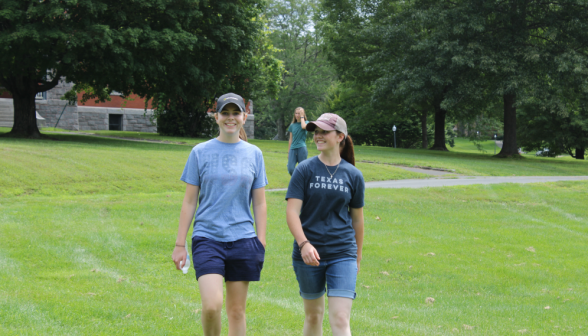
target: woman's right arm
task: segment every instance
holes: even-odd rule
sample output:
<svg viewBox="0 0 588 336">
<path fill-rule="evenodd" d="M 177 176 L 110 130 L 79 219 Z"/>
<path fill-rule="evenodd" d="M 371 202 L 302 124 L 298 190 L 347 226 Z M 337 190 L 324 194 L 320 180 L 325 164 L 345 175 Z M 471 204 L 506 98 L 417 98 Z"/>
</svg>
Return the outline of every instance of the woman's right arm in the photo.
<svg viewBox="0 0 588 336">
<path fill-rule="evenodd" d="M 185 247 L 187 234 L 196 210 L 200 187 L 186 183 L 186 190 L 181 210 L 177 238 L 175 243 L 176 245 L 173 251 L 172 258 L 178 270 L 181 270 L 180 264 L 185 265 L 187 256 Z"/>
<path fill-rule="evenodd" d="M 300 121 L 301 125 L 301 129 L 306 130 L 307 122 L 305 114 L 305 112 L 301 112 L 301 116 Z"/>
<path fill-rule="evenodd" d="M 300 212 L 302 207 L 303 201 L 299 199 L 289 198 L 287 202 L 287 208 L 286 212 L 287 216 L 287 224 L 298 245 L 299 245 L 308 240 L 304 233 L 300 219 Z M 320 258 L 319 254 L 310 242 L 304 244 L 303 248 L 300 252 L 303 260 L 307 265 L 318 266 Z"/>
<path fill-rule="evenodd" d="M 288 149 L 288 153 L 289 153 L 293 138 L 292 135 L 291 131 L 289 137 Z"/>
</svg>

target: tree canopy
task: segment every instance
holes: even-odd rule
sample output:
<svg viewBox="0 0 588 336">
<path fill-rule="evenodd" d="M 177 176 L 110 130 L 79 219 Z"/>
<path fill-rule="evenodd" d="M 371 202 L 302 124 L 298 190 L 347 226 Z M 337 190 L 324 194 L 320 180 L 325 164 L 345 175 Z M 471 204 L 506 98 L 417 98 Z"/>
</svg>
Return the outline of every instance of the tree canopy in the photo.
<svg viewBox="0 0 588 336">
<path fill-rule="evenodd" d="M 180 135 L 198 135 L 205 118 L 202 113 L 218 94 L 228 90 L 256 99 L 256 132 L 260 138 L 284 137 L 295 107 L 302 106 L 312 118 L 323 112 L 336 112 L 344 115 L 359 143 L 392 145 L 391 125 L 402 126 L 400 145 L 417 148 L 420 123 L 421 147 L 444 150 L 451 139 L 446 136 L 455 122 L 463 135 L 466 123 L 472 140 L 472 125 L 487 134 L 502 126 L 504 142 L 499 157 L 518 156 L 519 147 L 549 146 L 579 158 L 585 149 L 585 112 L 588 108 L 588 0 L 560 0 L 553 2 L 534 0 L 508 0 L 496 2 L 477 0 L 421 0 L 399 1 L 369 0 L 294 0 L 242 1 L 152 0 L 124 2 L 109 0 L 16 1 L 0 0 L 0 83 L 14 95 L 15 123 L 12 134 L 38 136 L 34 115 L 34 94 L 52 88 L 62 76 L 102 97 L 111 90 L 154 98 L 156 113 L 162 131 Z M 551 139 L 536 130 L 555 127 L 562 135 Z M 431 147 L 428 140 L 431 130 L 434 134 Z"/>
<path fill-rule="evenodd" d="M 314 115 L 318 104 L 324 100 L 324 94 L 336 77 L 335 70 L 326 57 L 323 38 L 317 26 L 315 19 L 317 8 L 317 1 L 309 0 L 276 0 L 270 2 L 266 15 L 270 31 L 269 36 L 273 44 L 280 51 L 275 55 L 284 62 L 285 70 L 282 79 L 283 88 L 276 97 L 268 97 L 258 101 L 256 119 L 256 134 L 263 138 L 272 138 L 277 135 L 278 139 L 285 140 L 286 130 L 293 118 L 295 107 L 303 107 L 308 115 Z"/>
<path fill-rule="evenodd" d="M 472 0 L 457 1 L 427 0 L 404 1 L 324 0 L 323 5 L 323 16 L 329 27 L 331 57 L 343 79 L 373 84 L 371 105 L 397 106 L 406 111 L 432 109 L 435 116 L 435 141 L 433 148 L 444 149 L 445 115 L 455 119 L 473 119 L 496 106 L 499 98 L 503 104 L 504 143 L 500 156 L 518 155 L 516 111 L 537 96 L 551 98 L 543 100 L 552 113 L 565 114 L 569 111 L 561 101 L 561 95 L 553 94 L 553 84 L 562 89 L 586 88 L 587 41 L 588 3 L 584 1 L 565 1 L 550 2 L 514 0 L 495 2 Z M 583 77 L 579 80 L 567 81 L 560 79 Z"/>
<path fill-rule="evenodd" d="M 246 91 L 247 85 L 252 85 L 258 78 L 244 79 L 256 65 L 251 63 L 263 25 L 260 16 L 264 8 L 260 1 L 242 0 L 237 2 L 228 0 L 153 0 L 131 1 L 107 0 L 64 0 L 60 1 L 16 0 L 0 0 L 0 84 L 13 94 L 15 121 L 11 134 L 35 137 L 40 136 L 35 120 L 34 94 L 53 88 L 62 76 L 72 83 L 90 85 L 97 92 L 116 90 L 127 96 L 132 92 L 145 97 L 153 97 L 162 93 L 169 99 L 179 99 L 205 103 L 223 91 L 234 90 Z"/>
</svg>

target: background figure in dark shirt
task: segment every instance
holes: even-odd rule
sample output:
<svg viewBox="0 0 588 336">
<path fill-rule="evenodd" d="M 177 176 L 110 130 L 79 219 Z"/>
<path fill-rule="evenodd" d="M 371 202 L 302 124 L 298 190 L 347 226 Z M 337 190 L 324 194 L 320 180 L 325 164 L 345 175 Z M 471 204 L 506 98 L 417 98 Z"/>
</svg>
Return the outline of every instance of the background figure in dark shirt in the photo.
<svg viewBox="0 0 588 336">
<path fill-rule="evenodd" d="M 299 164 L 291 179 L 286 196 L 287 202 L 287 221 L 289 228 L 295 239 L 292 256 L 294 270 L 299 284 L 300 294 L 304 301 L 305 316 L 304 335 L 315 335 L 322 334 L 322 323 L 325 305 L 324 297 L 325 291 L 329 299 L 329 320 L 334 335 L 351 335 L 350 326 L 350 314 L 353 300 L 356 296 L 355 287 L 362 257 L 364 221 L 363 214 L 365 182 L 361 173 L 355 166 L 352 139 L 348 136 L 346 122 L 336 114 L 327 113 L 320 116 L 318 120 L 307 124 L 306 129 L 314 133 L 314 141 L 320 154 Z"/>
</svg>

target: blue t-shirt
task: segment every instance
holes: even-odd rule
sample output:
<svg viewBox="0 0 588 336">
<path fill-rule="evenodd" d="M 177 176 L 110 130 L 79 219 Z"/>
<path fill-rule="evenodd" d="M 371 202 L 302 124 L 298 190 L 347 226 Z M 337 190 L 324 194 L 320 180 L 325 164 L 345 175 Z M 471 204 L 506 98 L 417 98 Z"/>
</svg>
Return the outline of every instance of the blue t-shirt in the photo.
<svg viewBox="0 0 588 336">
<path fill-rule="evenodd" d="M 289 126 L 288 131 L 291 132 L 292 136 L 292 142 L 290 148 L 291 149 L 295 149 L 303 147 L 306 147 L 306 143 L 305 143 L 307 135 L 307 131 L 306 130 L 301 128 L 301 124 L 302 123 L 298 122 L 297 123 L 293 123 Z"/>
<path fill-rule="evenodd" d="M 262 153 L 259 148 L 245 141 L 240 141 L 236 143 L 226 143 L 213 139 L 197 145 L 192 149 L 182 175 L 181 180 L 187 183 L 200 187 L 199 204 L 195 217 L 194 224 L 193 236 L 205 237 L 220 242 L 230 242 L 245 238 L 252 238 L 256 236 L 253 226 L 254 221 L 250 210 L 253 190 L 268 185 Z"/>
<path fill-rule="evenodd" d="M 329 173 L 334 173 L 332 179 L 323 163 L 316 156 L 299 164 L 292 177 L 286 195 L 286 199 L 293 198 L 303 200 L 300 217 L 303 230 L 308 240 L 317 250 L 322 260 L 337 259 L 345 257 L 357 257 L 357 246 L 349 208 L 362 208 L 364 204 L 364 195 L 365 185 L 362 173 L 354 166 L 342 159 L 338 168 L 334 166 L 328 166 Z M 295 240 L 292 257 L 298 260 L 302 260 Z"/>
</svg>

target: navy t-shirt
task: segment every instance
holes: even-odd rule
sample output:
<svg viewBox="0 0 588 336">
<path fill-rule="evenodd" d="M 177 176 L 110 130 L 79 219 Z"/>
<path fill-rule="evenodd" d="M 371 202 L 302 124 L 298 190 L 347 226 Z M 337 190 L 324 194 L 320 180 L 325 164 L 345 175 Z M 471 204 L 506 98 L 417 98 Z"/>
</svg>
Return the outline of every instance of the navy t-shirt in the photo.
<svg viewBox="0 0 588 336">
<path fill-rule="evenodd" d="M 303 230 L 308 240 L 318 251 L 321 260 L 329 260 L 347 257 L 357 257 L 357 246 L 349 208 L 362 208 L 364 204 L 364 195 L 365 185 L 362 173 L 353 165 L 342 159 L 339 166 L 328 166 L 329 173 L 334 173 L 332 179 L 324 164 L 315 156 L 299 164 L 290 181 L 285 199 L 293 198 L 303 200 L 300 217 Z M 302 260 L 296 241 L 294 241 L 292 258 Z"/>
</svg>

